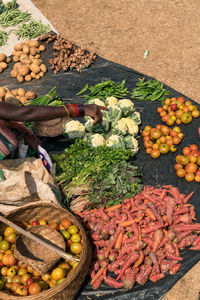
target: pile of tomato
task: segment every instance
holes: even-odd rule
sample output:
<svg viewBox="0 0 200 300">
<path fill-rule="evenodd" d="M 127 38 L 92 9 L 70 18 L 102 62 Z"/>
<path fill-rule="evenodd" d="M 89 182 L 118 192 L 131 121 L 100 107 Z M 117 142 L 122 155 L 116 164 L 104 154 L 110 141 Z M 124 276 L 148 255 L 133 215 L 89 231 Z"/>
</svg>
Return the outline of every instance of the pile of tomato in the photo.
<svg viewBox="0 0 200 300">
<path fill-rule="evenodd" d="M 183 155 L 177 155 L 176 158 L 176 163 L 174 167 L 176 171 L 177 176 L 181 178 L 184 178 L 189 182 L 193 181 L 200 182 L 200 150 L 198 150 L 198 146 L 194 144 L 183 148 Z"/>
<path fill-rule="evenodd" d="M 179 125 L 183 123 L 184 124 L 190 124 L 193 118 L 198 118 L 200 114 L 199 110 L 198 110 L 197 106 L 193 105 L 191 101 L 185 101 L 184 97 L 179 97 L 177 98 L 173 97 L 170 99 L 171 98 L 166 98 L 162 107 L 157 107 L 157 112 L 159 113 L 161 118 L 164 123 L 167 123 L 168 126 L 171 126 L 175 124 Z"/>
<path fill-rule="evenodd" d="M 14 246 L 17 236 L 16 231 L 11 227 L 6 227 L 2 236 L 0 236 L 0 290 L 8 294 L 16 295 L 20 296 L 35 295 L 60 283 L 71 273 L 78 263 L 65 260 L 60 260 L 50 271 L 43 275 L 37 272 L 14 257 Z M 34 220 L 30 223 L 24 222 L 15 222 L 20 226 L 26 229 L 34 226 L 41 225 L 48 226 L 57 230 L 62 234 L 66 242 L 67 250 L 70 253 L 80 257 L 82 250 L 82 245 L 83 243 L 81 233 L 76 225 L 72 224 L 70 220 L 66 219 L 59 224 L 53 222 L 48 224 L 46 220 Z"/>
<path fill-rule="evenodd" d="M 146 126 L 142 132 L 143 139 L 144 143 L 144 147 L 146 148 L 146 153 L 151 155 L 152 158 L 157 158 L 162 154 L 166 154 L 170 151 L 171 152 L 175 152 L 177 149 L 177 145 L 181 143 L 183 137 L 183 133 L 182 133 L 180 128 L 179 127 L 175 127 L 172 129 L 164 125 L 157 125 L 155 126 L 157 127 L 153 128 L 150 126 Z"/>
</svg>

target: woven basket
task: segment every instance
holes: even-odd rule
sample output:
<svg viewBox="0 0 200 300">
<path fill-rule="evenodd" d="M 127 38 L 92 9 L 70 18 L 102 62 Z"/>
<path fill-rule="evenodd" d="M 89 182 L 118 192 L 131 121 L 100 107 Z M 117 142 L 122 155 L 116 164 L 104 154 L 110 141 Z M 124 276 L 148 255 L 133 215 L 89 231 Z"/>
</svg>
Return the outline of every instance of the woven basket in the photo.
<svg viewBox="0 0 200 300">
<path fill-rule="evenodd" d="M 63 118 L 58 118 L 53 120 L 37 122 L 34 123 L 34 131 L 38 136 L 45 137 L 55 137 L 60 135 L 63 134 L 64 128 L 63 129 L 63 124 L 67 122 L 67 118 L 65 117 Z"/>
<path fill-rule="evenodd" d="M 78 226 L 81 232 L 83 240 L 83 247 L 81 256 L 79 264 L 77 266 L 68 276 L 63 282 L 56 286 L 42 292 L 36 295 L 26 296 L 21 296 L 21 299 L 26 300 L 32 299 L 37 300 L 73 300 L 77 294 L 80 289 L 83 282 L 88 272 L 91 263 L 92 253 L 92 249 L 84 230 L 82 226 L 76 218 L 68 211 L 64 209 L 49 203 L 44 202 L 42 203 L 30 204 L 19 208 L 15 210 L 6 216 L 9 220 L 14 221 L 27 221 L 29 222 L 35 219 L 45 219 L 49 222 L 55 222 L 60 223 L 62 220 L 67 218 L 72 221 L 72 223 Z M 15 296 L 0 292 L 0 300 L 19 300 L 20 296 Z M 0 234 L 2 234 L 5 228 L 5 224 L 0 223 Z"/>
</svg>

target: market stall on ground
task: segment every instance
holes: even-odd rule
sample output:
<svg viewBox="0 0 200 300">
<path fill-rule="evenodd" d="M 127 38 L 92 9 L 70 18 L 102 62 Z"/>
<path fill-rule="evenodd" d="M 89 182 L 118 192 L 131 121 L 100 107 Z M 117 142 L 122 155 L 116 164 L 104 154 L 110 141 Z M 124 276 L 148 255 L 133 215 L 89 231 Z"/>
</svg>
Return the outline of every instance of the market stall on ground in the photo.
<svg viewBox="0 0 200 300">
<path fill-rule="evenodd" d="M 160 299 L 199 259 L 200 242 L 198 235 L 200 228 L 199 221 L 199 138 L 198 134 L 200 106 L 167 86 L 133 70 L 106 60 L 77 47 L 73 43 L 53 34 L 48 34 L 36 41 L 28 41 L 16 45 L 11 59 L 1 55 L 2 71 L 1 78 L 1 101 L 5 102 L 15 98 L 17 105 L 59 105 L 63 103 L 94 103 L 109 107 L 109 111 L 103 114 L 103 122 L 93 127 L 89 118 L 83 119 L 79 122 L 63 120 L 58 124 L 59 130 L 52 134 L 55 128 L 48 123 L 36 124 L 26 124 L 36 130 L 41 136 L 42 144 L 57 164 L 57 170 L 54 178 L 62 192 L 62 206 L 76 213 L 76 219 L 70 215 L 63 221 L 56 215 L 55 220 L 47 214 L 38 215 L 38 207 L 34 211 L 34 215 L 28 210 L 20 208 L 20 224 L 27 229 L 39 225 L 49 225 L 62 233 L 66 243 L 67 250 L 82 259 L 86 241 L 85 230 L 93 246 L 93 261 L 88 275 L 76 299 Z M 46 299 L 50 299 L 49 288 L 52 293 L 66 289 L 68 280 L 72 279 L 78 268 L 77 264 L 64 263 L 57 265 L 53 271 L 41 277 L 29 267 L 24 269 L 19 263 L 15 270 L 16 261 L 10 248 L 17 238 L 16 234 L 9 227 L 4 230 L 0 247 L 2 251 L 1 281 L 2 293 L 14 293 L 22 296 L 42 292 Z M 10 217 L 13 221 L 17 213 L 10 213 Z M 25 211 L 30 217 L 24 221 Z M 21 281 L 13 282 L 12 277 Z M 11 280 L 4 283 L 5 278 Z M 67 297 L 73 299 L 74 294 Z"/>
</svg>

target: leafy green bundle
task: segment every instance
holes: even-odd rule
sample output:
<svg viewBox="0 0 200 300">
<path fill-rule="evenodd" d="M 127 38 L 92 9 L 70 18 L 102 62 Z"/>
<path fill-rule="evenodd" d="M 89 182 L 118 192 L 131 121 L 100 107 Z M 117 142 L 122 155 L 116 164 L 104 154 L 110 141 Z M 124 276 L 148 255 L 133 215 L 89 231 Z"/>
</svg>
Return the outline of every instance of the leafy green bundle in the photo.
<svg viewBox="0 0 200 300">
<path fill-rule="evenodd" d="M 105 146 L 90 148 L 87 143 L 81 140 L 76 140 L 75 143 L 65 150 L 64 154 L 58 155 L 54 155 L 53 158 L 57 163 L 57 172 L 55 179 L 62 189 L 67 198 L 66 202 L 72 210 L 82 210 L 84 206 L 99 207 L 103 205 L 110 206 L 121 202 L 128 197 L 133 196 L 141 190 L 142 186 L 140 181 L 141 171 L 136 167 L 132 165 L 132 152 L 129 150 L 109 148 Z"/>
</svg>

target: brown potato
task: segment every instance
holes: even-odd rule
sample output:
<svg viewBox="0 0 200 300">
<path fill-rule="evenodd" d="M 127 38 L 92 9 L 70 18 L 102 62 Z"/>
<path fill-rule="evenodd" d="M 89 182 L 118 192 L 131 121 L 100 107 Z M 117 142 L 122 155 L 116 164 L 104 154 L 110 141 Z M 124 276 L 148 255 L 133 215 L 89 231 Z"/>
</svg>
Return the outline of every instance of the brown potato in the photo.
<svg viewBox="0 0 200 300">
<path fill-rule="evenodd" d="M 0 54 L 0 62 L 4 62 L 6 60 L 7 56 L 5 54 L 1 53 Z"/>
<path fill-rule="evenodd" d="M 37 48 L 33 47 L 31 47 L 30 50 L 30 54 L 34 56 L 38 54 L 39 52 L 39 50 Z"/>
<path fill-rule="evenodd" d="M 18 95 L 18 91 L 19 90 L 15 89 L 11 91 L 15 97 L 16 96 Z"/>
<path fill-rule="evenodd" d="M 41 71 L 44 73 L 48 72 L 47 71 L 47 68 L 45 64 L 41 64 L 40 67 Z"/>
<path fill-rule="evenodd" d="M 4 98 L 6 93 L 5 88 L 4 87 L 0 87 L 0 98 Z"/>
<path fill-rule="evenodd" d="M 32 47 L 38 48 L 39 46 L 39 42 L 36 40 L 29 40 L 29 46 Z"/>
<path fill-rule="evenodd" d="M 23 53 L 27 55 L 28 54 L 30 53 L 30 49 L 28 45 L 24 45 L 23 48 Z"/>
<path fill-rule="evenodd" d="M 18 69 L 18 74 L 22 76 L 25 76 L 29 74 L 29 68 L 25 65 L 20 65 L 22 66 L 18 66 L 17 71 Z"/>
<path fill-rule="evenodd" d="M 17 91 L 17 94 L 20 96 L 25 96 L 25 92 L 23 88 L 19 88 Z"/>
<path fill-rule="evenodd" d="M 15 55 L 13 57 L 13 61 L 16 62 L 18 62 L 20 59 L 20 57 Z"/>
<path fill-rule="evenodd" d="M 23 53 L 23 51 L 15 51 L 15 55 L 20 57 Z"/>
<path fill-rule="evenodd" d="M 18 82 L 20 82 L 20 83 L 24 82 L 24 77 L 20 75 L 18 75 L 17 78 Z"/>
<path fill-rule="evenodd" d="M 42 52 L 46 50 L 46 47 L 44 45 L 40 45 L 39 47 L 39 51 Z"/>
<path fill-rule="evenodd" d="M 18 62 L 14 64 L 13 69 L 17 70 L 18 66 L 19 66 L 23 65 L 19 62 Z"/>
<path fill-rule="evenodd" d="M 9 63 L 10 63 L 12 59 L 9 57 L 7 57 L 6 62 Z"/>
<path fill-rule="evenodd" d="M 25 97 L 29 100 L 31 100 L 35 98 L 36 96 L 34 91 L 28 91 L 25 93 Z"/>
<path fill-rule="evenodd" d="M 27 103 L 27 98 L 24 96 L 20 96 L 19 99 L 19 100 L 23 105 L 26 101 Z"/>
<path fill-rule="evenodd" d="M 42 72 L 41 71 L 38 75 L 42 78 L 44 77 L 44 73 Z"/>
<path fill-rule="evenodd" d="M 38 65 L 39 67 L 42 63 L 42 60 L 40 59 L 34 59 L 33 58 L 32 63 Z"/>
<path fill-rule="evenodd" d="M 18 74 L 17 70 L 15 69 L 13 69 L 10 73 L 11 77 L 16 78 Z"/>
<path fill-rule="evenodd" d="M 2 73 L 4 69 L 1 67 L 0 68 L 0 73 Z"/>
<path fill-rule="evenodd" d="M 19 43 L 14 46 L 14 50 L 18 51 L 22 51 L 24 43 L 22 42 Z"/>
<path fill-rule="evenodd" d="M 35 78 L 36 74 L 33 72 L 30 73 L 30 74 L 32 78 Z"/>
<path fill-rule="evenodd" d="M 32 78 L 30 74 L 29 74 L 25 76 L 25 81 L 29 82 L 30 80 L 31 82 Z"/>
<path fill-rule="evenodd" d="M 37 74 L 38 73 L 40 72 L 40 67 L 37 65 L 32 63 L 30 66 L 31 71 Z"/>
<path fill-rule="evenodd" d="M 34 56 L 36 57 L 34 58 L 38 58 L 36 59 L 40 58 L 40 54 L 38 54 Z"/>
<path fill-rule="evenodd" d="M 0 62 L 0 67 L 2 67 L 4 69 L 8 67 L 7 63 L 5 62 Z"/>
<path fill-rule="evenodd" d="M 36 74 L 35 78 L 36 80 L 40 79 L 40 75 L 38 74 Z"/>
</svg>

